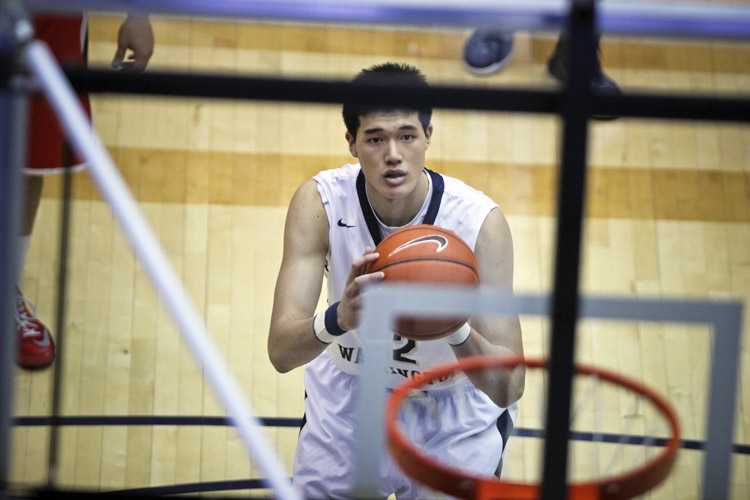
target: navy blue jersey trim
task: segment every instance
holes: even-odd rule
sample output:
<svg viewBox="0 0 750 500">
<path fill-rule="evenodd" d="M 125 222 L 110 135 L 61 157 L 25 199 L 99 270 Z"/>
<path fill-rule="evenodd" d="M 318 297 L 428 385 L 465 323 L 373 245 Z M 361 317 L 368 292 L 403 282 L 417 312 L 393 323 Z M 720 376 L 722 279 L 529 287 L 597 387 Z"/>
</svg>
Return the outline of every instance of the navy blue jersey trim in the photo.
<svg viewBox="0 0 750 500">
<path fill-rule="evenodd" d="M 502 446 L 502 452 L 503 454 L 497 467 L 495 474 L 498 478 L 500 478 L 503 465 L 504 452 L 509 438 L 513 432 L 514 425 L 513 421 L 510 417 L 509 413 L 506 409 L 498 418 L 496 422 L 497 428 L 501 435 L 503 443 Z"/>
<path fill-rule="evenodd" d="M 361 209 L 371 236 L 375 246 L 379 244 L 382 239 L 377 219 L 371 207 L 367 196 L 364 175 L 361 168 L 356 181 L 356 186 Z"/>
<path fill-rule="evenodd" d="M 372 209 L 368 199 L 365 184 L 365 178 L 361 169 L 356 180 L 356 187 L 361 209 L 375 247 L 382 241 L 378 221 L 376 216 Z M 444 181 L 441 175 L 437 173 L 425 168 L 425 172 L 430 176 L 432 181 L 433 191 L 423 223 L 433 225 L 439 212 L 440 205 L 444 191 Z"/>
<path fill-rule="evenodd" d="M 307 423 L 306 412 L 306 410 L 303 414 L 303 415 L 299 424 L 299 431 L 298 435 L 299 435 L 306 424 Z M 305 403 L 306 405 L 306 400 L 308 396 L 306 390 L 305 389 L 304 395 Z"/>
<path fill-rule="evenodd" d="M 498 418 L 496 424 L 499 431 L 502 437 L 503 441 L 503 450 L 506 448 L 507 442 L 512 433 L 514 425 L 508 411 L 506 409 Z"/>
<path fill-rule="evenodd" d="M 442 175 L 425 168 L 425 170 L 432 180 L 433 192 L 423 223 L 426 224 L 434 225 L 437 216 L 444 191 L 444 181 Z"/>
</svg>

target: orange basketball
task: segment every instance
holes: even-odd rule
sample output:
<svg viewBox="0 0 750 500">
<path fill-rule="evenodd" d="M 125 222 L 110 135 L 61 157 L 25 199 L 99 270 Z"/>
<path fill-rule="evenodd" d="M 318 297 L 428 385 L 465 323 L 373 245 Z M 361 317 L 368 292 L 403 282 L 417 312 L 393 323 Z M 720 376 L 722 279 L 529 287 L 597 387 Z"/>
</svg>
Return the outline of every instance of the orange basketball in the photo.
<svg viewBox="0 0 750 500">
<path fill-rule="evenodd" d="M 479 267 L 472 249 L 453 231 L 431 225 L 414 225 L 397 230 L 384 239 L 376 249 L 380 256 L 366 268 L 368 273 L 382 271 L 385 275 L 385 281 L 396 282 L 431 283 L 442 285 L 461 285 L 471 287 L 477 286 L 480 278 Z M 397 322 L 395 333 L 414 340 L 429 340 L 444 337 L 454 332 L 467 321 L 467 317 L 431 319 L 423 317 L 401 317 Z"/>
</svg>

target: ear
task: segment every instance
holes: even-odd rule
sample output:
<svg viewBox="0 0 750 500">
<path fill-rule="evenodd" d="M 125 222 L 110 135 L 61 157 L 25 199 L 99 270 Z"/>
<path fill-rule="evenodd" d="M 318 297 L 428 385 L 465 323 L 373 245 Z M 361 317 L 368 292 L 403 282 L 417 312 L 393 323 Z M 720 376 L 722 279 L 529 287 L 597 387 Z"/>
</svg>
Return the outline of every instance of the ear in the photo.
<svg viewBox="0 0 750 500">
<path fill-rule="evenodd" d="M 426 133 L 425 131 L 426 143 L 426 148 L 428 148 L 431 142 L 431 138 L 433 133 L 433 126 L 431 123 L 427 128 Z"/>
<path fill-rule="evenodd" d="M 345 136 L 345 138 L 349 146 L 350 153 L 351 153 L 353 157 L 358 158 L 358 155 L 356 149 L 356 138 L 351 135 L 349 131 L 346 131 Z"/>
</svg>

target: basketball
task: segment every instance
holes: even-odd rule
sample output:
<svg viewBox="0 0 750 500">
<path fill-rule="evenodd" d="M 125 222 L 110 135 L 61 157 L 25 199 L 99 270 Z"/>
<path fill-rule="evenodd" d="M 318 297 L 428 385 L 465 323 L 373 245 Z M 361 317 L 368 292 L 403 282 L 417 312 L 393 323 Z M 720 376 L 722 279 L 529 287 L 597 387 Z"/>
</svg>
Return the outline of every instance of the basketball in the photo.
<svg viewBox="0 0 750 500">
<path fill-rule="evenodd" d="M 400 229 L 387 236 L 377 247 L 375 251 L 379 253 L 378 259 L 368 265 L 366 273 L 382 271 L 386 282 L 403 282 L 476 287 L 480 279 L 479 268 L 473 251 L 457 234 L 452 231 L 431 225 L 415 225 Z M 397 322 L 395 334 L 414 340 L 429 340 L 444 337 L 454 332 L 467 321 L 468 317 L 431 319 L 423 317 L 401 317 Z"/>
</svg>

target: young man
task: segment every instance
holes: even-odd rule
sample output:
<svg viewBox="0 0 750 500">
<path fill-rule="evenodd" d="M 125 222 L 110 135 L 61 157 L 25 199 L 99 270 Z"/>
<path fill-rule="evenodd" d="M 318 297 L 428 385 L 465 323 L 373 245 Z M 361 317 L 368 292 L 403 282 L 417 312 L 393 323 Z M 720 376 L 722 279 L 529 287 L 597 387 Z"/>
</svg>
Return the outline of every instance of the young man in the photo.
<svg viewBox="0 0 750 500">
<path fill-rule="evenodd" d="M 56 358 L 55 344 L 49 329 L 37 318 L 34 306 L 21 292 L 21 280 L 37 211 L 40 203 L 44 176 L 63 172 L 66 167 L 74 171 L 84 167 L 74 157 L 66 142 L 63 132 L 51 107 L 43 97 L 37 96 L 30 100 L 29 127 L 26 167 L 24 171 L 24 202 L 21 232 L 18 238 L 18 246 L 20 250 L 20 264 L 16 271 L 16 309 L 15 313 L 17 338 L 16 363 L 23 368 L 39 368 L 47 366 Z M 35 37 L 47 43 L 57 60 L 64 63 L 85 63 L 86 33 L 86 23 L 84 14 L 40 14 L 33 17 Z M 112 67 L 142 71 L 152 54 L 154 44 L 153 31 L 147 15 L 129 15 L 120 27 L 118 34 L 118 46 L 112 61 Z M 90 115 L 88 98 L 82 95 L 81 103 Z M 127 49 L 133 50 L 128 62 L 124 60 Z"/>
<path fill-rule="evenodd" d="M 357 336 L 350 333 L 359 326 L 360 293 L 366 285 L 383 280 L 382 273 L 365 274 L 366 265 L 378 257 L 373 249 L 382 238 L 403 226 L 425 223 L 452 229 L 474 249 L 480 268 L 483 286 L 512 288 L 513 254 L 510 230 L 501 210 L 488 197 L 457 180 L 426 170 L 424 159 L 432 138 L 431 109 L 401 109 L 344 105 L 343 113 L 349 150 L 360 163 L 322 172 L 300 186 L 291 201 L 285 227 L 283 258 L 275 292 L 268 347 L 272 364 L 282 373 L 305 364 L 306 412 L 295 455 L 294 482 L 306 498 L 349 498 L 353 485 L 353 442 L 357 439 L 354 418 L 359 361 Z M 470 463 L 475 472 L 494 473 L 498 470 L 506 437 L 498 429 L 509 429 L 524 387 L 524 370 L 520 369 L 488 380 L 460 375 L 427 391 L 442 411 L 459 411 L 459 415 L 443 421 L 433 450 L 450 463 Z M 476 318 L 453 334 L 440 340 L 417 342 L 393 336 L 394 360 L 388 371 L 392 388 L 405 379 L 397 373 L 420 371 L 436 364 L 475 354 L 519 355 L 523 353 L 519 318 Z M 413 67 L 388 63 L 363 70 L 353 81 L 367 83 L 398 83 L 427 87 L 423 74 Z M 383 498 L 394 492 L 398 498 L 425 498 L 430 494 L 390 463 L 385 466 L 381 482 Z M 328 279 L 328 310 L 313 316 L 324 276 Z M 451 398 L 456 394 L 468 395 L 470 405 L 456 405 Z"/>
</svg>

